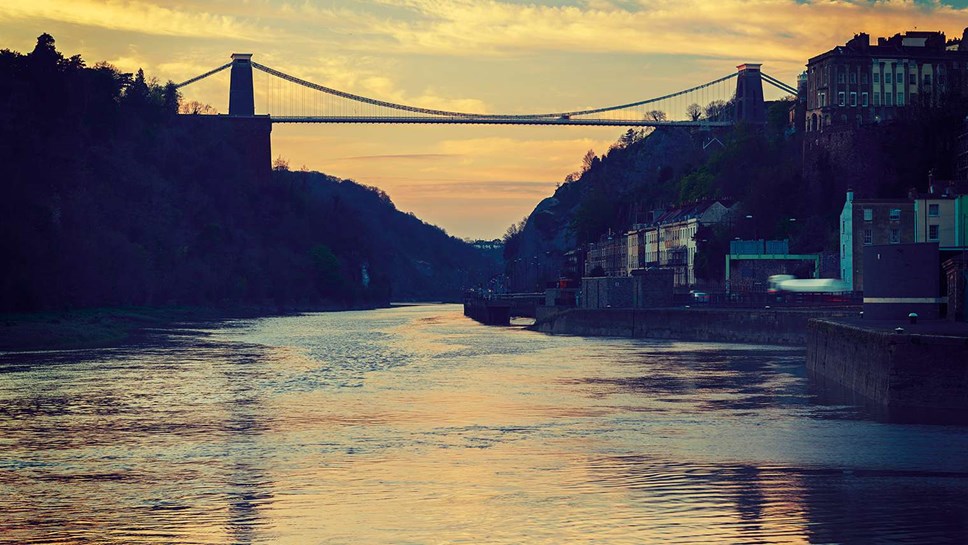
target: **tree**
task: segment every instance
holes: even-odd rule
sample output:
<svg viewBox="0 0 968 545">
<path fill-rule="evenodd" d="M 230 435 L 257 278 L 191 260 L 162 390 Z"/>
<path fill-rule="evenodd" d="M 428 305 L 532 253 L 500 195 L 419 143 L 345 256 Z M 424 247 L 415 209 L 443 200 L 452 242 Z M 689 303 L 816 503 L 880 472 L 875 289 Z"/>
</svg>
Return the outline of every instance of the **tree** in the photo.
<svg viewBox="0 0 968 545">
<path fill-rule="evenodd" d="M 290 169 L 288 160 L 285 159 L 279 156 L 273 161 L 272 168 L 275 171 L 289 171 Z"/>
<path fill-rule="evenodd" d="M 629 128 L 620 138 L 618 142 L 618 147 L 624 148 L 628 147 L 636 142 L 640 141 L 644 136 L 644 131 Z"/>
<path fill-rule="evenodd" d="M 702 116 L 703 111 L 701 106 L 696 103 L 692 103 L 687 108 L 687 114 L 692 121 L 698 121 Z"/>
<path fill-rule="evenodd" d="M 584 156 L 582 162 L 582 173 L 589 171 L 598 159 L 593 149 L 589 149 Z"/>
<path fill-rule="evenodd" d="M 651 110 L 645 114 L 645 119 L 657 122 L 662 122 L 667 121 L 667 116 L 665 112 L 658 110 Z"/>
<path fill-rule="evenodd" d="M 706 118 L 711 121 L 723 121 L 727 110 L 727 102 L 720 100 L 715 100 L 706 105 L 705 112 Z"/>
<path fill-rule="evenodd" d="M 218 114 L 217 109 L 210 105 L 196 100 L 194 100 L 180 104 L 178 108 L 178 113 L 194 115 L 213 115 Z"/>
</svg>

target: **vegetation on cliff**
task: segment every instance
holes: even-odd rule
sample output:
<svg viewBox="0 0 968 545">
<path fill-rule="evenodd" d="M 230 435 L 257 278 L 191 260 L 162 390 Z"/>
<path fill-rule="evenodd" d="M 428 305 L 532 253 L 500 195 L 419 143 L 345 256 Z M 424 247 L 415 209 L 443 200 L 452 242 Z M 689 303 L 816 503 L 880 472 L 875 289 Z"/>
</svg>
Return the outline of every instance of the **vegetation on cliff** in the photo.
<svg viewBox="0 0 968 545">
<path fill-rule="evenodd" d="M 316 173 L 275 169 L 269 179 L 252 171 L 243 150 L 232 148 L 215 123 L 190 123 L 178 115 L 179 98 L 176 87 L 147 79 L 142 72 L 126 74 L 103 62 L 89 68 L 79 56 L 66 58 L 54 48 L 54 39 L 44 34 L 30 54 L 0 50 L 0 166 L 3 170 L 0 204 L 0 252 L 5 266 L 0 269 L 0 312 L 122 305 L 203 305 L 284 308 L 383 304 L 393 299 L 457 298 L 462 282 L 473 283 L 495 266 L 469 245 L 397 209 L 383 191 Z"/>
<path fill-rule="evenodd" d="M 524 222 L 507 231 L 506 256 L 511 277 L 529 278 L 525 289 L 555 278 L 561 269 L 563 253 L 610 233 L 625 233 L 633 224 L 648 221 L 652 212 L 684 203 L 716 198 L 741 203 L 744 220 L 698 233 L 697 274 L 702 278 L 721 279 L 721 263 L 731 238 L 789 238 L 793 252 L 838 252 L 838 217 L 848 188 L 854 189 L 859 196 L 873 198 L 904 197 L 911 187 L 925 192 L 930 169 L 940 178 L 954 178 L 957 142 L 968 108 L 964 99 L 952 94 L 941 104 L 906 107 L 897 120 L 852 130 L 805 134 L 790 130 L 788 122 L 789 101 L 769 102 L 766 126 L 738 125 L 732 128 L 707 131 L 663 127 L 644 135 L 631 130 L 622 135 L 609 151 L 598 158 L 593 152 L 585 156 L 581 172 L 568 176 L 552 197 L 541 202 Z M 514 271 L 515 262 L 542 262 L 535 270 L 544 272 L 544 279 Z"/>
</svg>

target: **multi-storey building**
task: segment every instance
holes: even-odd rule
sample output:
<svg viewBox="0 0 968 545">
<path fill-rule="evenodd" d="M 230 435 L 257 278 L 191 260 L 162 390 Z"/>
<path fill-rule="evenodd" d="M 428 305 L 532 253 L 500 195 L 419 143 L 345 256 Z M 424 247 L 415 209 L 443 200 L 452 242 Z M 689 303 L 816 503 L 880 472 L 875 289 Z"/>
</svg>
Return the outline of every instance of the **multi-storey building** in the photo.
<svg viewBox="0 0 968 545">
<path fill-rule="evenodd" d="M 968 195 L 960 194 L 955 181 L 936 181 L 929 175 L 929 191 L 924 194 L 911 194 L 914 200 L 915 242 L 937 242 L 941 250 L 952 249 L 962 250 L 968 245 L 968 227 L 964 224 L 968 212 L 965 208 L 968 203 Z"/>
<path fill-rule="evenodd" d="M 840 217 L 840 231 L 841 279 L 845 281 L 852 291 L 863 291 L 863 247 L 869 245 L 914 243 L 915 239 L 914 203 L 907 199 L 855 199 L 853 191 L 849 191 Z"/>
<path fill-rule="evenodd" d="M 628 270 L 647 267 L 669 267 L 675 271 L 674 284 L 675 288 L 687 288 L 696 285 L 695 266 L 695 258 L 697 247 L 695 236 L 700 226 L 728 221 L 731 211 L 728 201 L 704 201 L 681 206 L 658 214 L 653 223 L 648 226 L 638 226 L 627 234 L 628 260 Z"/>
<path fill-rule="evenodd" d="M 610 234 L 602 236 L 598 243 L 589 243 L 584 276 L 588 277 L 601 276 L 627 276 L 627 240 L 624 234 L 614 235 Z"/>
<path fill-rule="evenodd" d="M 896 117 L 899 108 L 914 104 L 935 105 L 947 94 L 968 95 L 968 29 L 967 27 L 961 43 L 949 44 L 943 32 L 911 31 L 888 38 L 878 38 L 876 45 L 871 45 L 869 34 L 859 34 L 845 44 L 809 59 L 807 66 L 805 131 L 824 131 L 830 127 L 856 126 L 878 122 Z"/>
</svg>

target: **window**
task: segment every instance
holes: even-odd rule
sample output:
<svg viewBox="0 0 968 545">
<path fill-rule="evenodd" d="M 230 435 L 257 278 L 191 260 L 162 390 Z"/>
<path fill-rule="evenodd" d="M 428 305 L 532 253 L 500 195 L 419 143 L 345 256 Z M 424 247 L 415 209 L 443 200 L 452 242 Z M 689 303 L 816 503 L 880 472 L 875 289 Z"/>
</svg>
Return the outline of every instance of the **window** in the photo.
<svg viewBox="0 0 968 545">
<path fill-rule="evenodd" d="M 868 74 L 869 73 L 865 72 L 861 74 L 861 83 L 863 84 L 867 84 L 868 82 Z"/>
<path fill-rule="evenodd" d="M 904 83 L 904 79 L 903 74 L 901 71 L 897 71 L 895 75 L 895 80 L 896 84 L 901 85 Z"/>
<path fill-rule="evenodd" d="M 851 92 L 850 95 L 850 106 L 852 107 L 856 107 L 857 105 L 857 93 L 855 92 Z"/>
<path fill-rule="evenodd" d="M 872 243 L 872 230 L 870 229 L 865 229 L 863 233 L 864 239 L 864 245 L 871 245 Z"/>
<path fill-rule="evenodd" d="M 890 221 L 895 222 L 901 221 L 900 220 L 901 214 L 901 210 L 896 208 L 892 208 L 894 209 L 890 209 L 889 217 Z"/>
<path fill-rule="evenodd" d="M 939 238 L 939 225 L 928 225 L 928 241 L 937 241 Z"/>
<path fill-rule="evenodd" d="M 880 73 L 878 72 L 874 72 L 873 75 L 873 83 L 878 84 L 880 83 Z"/>
<path fill-rule="evenodd" d="M 886 92 L 884 98 L 884 106 L 893 106 L 893 93 L 889 92 Z"/>
<path fill-rule="evenodd" d="M 864 107 L 868 107 L 869 105 L 869 96 L 867 92 L 863 92 L 861 95 L 862 105 Z"/>
<path fill-rule="evenodd" d="M 887 84 L 892 84 L 892 72 L 888 72 L 884 74 L 884 83 Z"/>
<path fill-rule="evenodd" d="M 890 230 L 890 243 L 895 244 L 900 243 L 900 230 L 896 227 L 892 227 Z"/>
<path fill-rule="evenodd" d="M 864 208 L 863 211 L 863 217 L 865 222 L 872 222 L 873 218 L 873 209 L 869 208 Z"/>
<path fill-rule="evenodd" d="M 820 94 L 819 92 L 820 100 L 820 106 L 823 107 L 827 107 L 826 94 L 825 92 L 821 92 Z"/>
<path fill-rule="evenodd" d="M 929 204 L 928 207 L 928 213 L 929 217 L 939 217 L 940 215 L 939 204 Z"/>
<path fill-rule="evenodd" d="M 845 92 L 840 91 L 842 92 L 838 92 L 838 105 L 842 107 L 846 105 L 845 98 Z"/>
<path fill-rule="evenodd" d="M 909 77 L 909 84 L 914 85 L 918 84 L 917 83 L 917 78 L 916 74 L 910 72 Z"/>
<path fill-rule="evenodd" d="M 873 96 L 873 106 L 877 107 L 880 106 L 880 99 L 881 97 L 880 92 L 875 92 Z"/>
<path fill-rule="evenodd" d="M 904 93 L 902 92 L 898 92 L 897 95 L 897 101 L 896 105 L 899 106 L 903 106 L 904 104 Z"/>
<path fill-rule="evenodd" d="M 857 76 L 856 72 L 851 72 L 849 78 L 850 83 L 852 84 L 856 84 L 857 82 Z"/>
<path fill-rule="evenodd" d="M 931 74 L 925 74 L 924 77 L 924 85 L 929 86 L 930 86 L 932 82 L 932 78 Z"/>
<path fill-rule="evenodd" d="M 845 76 L 844 72 L 838 69 L 837 75 L 837 79 L 838 83 L 845 83 Z"/>
</svg>

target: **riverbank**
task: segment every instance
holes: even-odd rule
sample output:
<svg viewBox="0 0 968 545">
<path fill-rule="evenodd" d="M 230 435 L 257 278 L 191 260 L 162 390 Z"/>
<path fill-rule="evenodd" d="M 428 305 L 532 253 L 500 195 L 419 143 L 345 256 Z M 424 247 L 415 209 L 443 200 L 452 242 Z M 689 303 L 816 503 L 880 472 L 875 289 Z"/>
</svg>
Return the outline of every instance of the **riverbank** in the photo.
<svg viewBox="0 0 968 545">
<path fill-rule="evenodd" d="M 556 335 L 605 336 L 643 338 L 804 346 L 807 338 L 807 322 L 814 318 L 846 318 L 856 316 L 860 307 L 812 308 L 714 308 L 709 307 L 638 309 L 560 309 L 552 307 L 539 307 L 533 330 Z"/>
<path fill-rule="evenodd" d="M 333 306 L 323 306 L 316 308 L 285 309 L 254 307 L 220 308 L 198 307 L 113 307 L 29 313 L 16 313 L 0 314 L 0 352 L 97 348 L 107 347 L 135 341 L 148 329 L 169 327 L 176 324 L 193 323 L 199 324 L 225 320 L 313 312 L 369 309 L 374 307 L 349 308 Z"/>
</svg>

